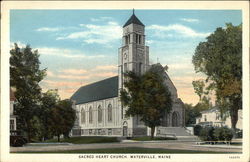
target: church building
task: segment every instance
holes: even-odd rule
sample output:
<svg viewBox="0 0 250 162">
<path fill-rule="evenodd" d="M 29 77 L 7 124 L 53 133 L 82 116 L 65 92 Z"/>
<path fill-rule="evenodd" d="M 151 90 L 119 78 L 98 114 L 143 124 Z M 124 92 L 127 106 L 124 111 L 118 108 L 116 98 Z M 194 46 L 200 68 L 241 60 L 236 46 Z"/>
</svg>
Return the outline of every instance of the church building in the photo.
<svg viewBox="0 0 250 162">
<path fill-rule="evenodd" d="M 122 136 L 126 137 L 139 136 L 145 136 L 150 134 L 150 129 L 142 122 L 138 116 L 130 117 L 125 117 L 126 107 L 123 107 L 119 98 L 119 92 L 124 86 L 124 72 L 133 71 L 138 74 L 143 74 L 151 66 L 159 66 L 163 68 L 161 64 L 149 65 L 149 47 L 145 45 L 145 26 L 136 16 L 133 11 L 132 15 L 128 20 L 123 27 L 122 45 L 119 49 L 118 58 L 118 76 L 111 77 L 91 84 L 80 87 L 72 96 L 71 99 L 73 102 L 73 108 L 76 110 L 77 116 L 72 132 L 72 136 Z M 173 104 L 171 113 L 166 113 L 161 126 L 157 127 L 155 132 L 160 133 L 160 130 L 164 130 L 164 128 L 175 127 L 184 127 L 185 121 L 185 112 L 183 103 L 177 94 L 177 90 L 168 75 L 166 70 L 164 70 L 164 82 L 171 93 Z"/>
</svg>

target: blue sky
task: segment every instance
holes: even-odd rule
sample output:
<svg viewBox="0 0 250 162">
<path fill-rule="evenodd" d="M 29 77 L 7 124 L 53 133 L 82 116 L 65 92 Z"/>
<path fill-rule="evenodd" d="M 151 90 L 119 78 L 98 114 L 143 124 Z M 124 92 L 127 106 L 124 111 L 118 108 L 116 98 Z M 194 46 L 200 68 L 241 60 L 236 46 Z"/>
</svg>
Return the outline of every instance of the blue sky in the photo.
<svg viewBox="0 0 250 162">
<path fill-rule="evenodd" d="M 132 14 L 132 10 L 11 10 L 10 15 L 10 39 L 11 43 L 17 42 L 21 47 L 29 43 L 33 49 L 38 49 L 40 54 L 41 68 L 47 68 L 47 77 L 40 83 L 44 91 L 57 88 L 61 98 L 68 98 L 81 86 L 113 76 L 117 75 L 118 49 L 121 45 L 122 27 Z M 158 59 L 161 64 L 170 66 L 168 72 L 178 91 L 179 97 L 186 103 L 191 103 L 196 104 L 198 100 L 197 95 L 193 92 L 192 80 L 197 80 L 204 76 L 195 73 L 191 62 L 196 46 L 210 34 L 218 27 L 225 27 L 225 23 L 231 22 L 234 26 L 242 23 L 242 15 L 240 10 L 135 10 L 136 15 L 146 27 L 146 43 L 150 49 L 150 63 L 156 63 Z"/>
</svg>

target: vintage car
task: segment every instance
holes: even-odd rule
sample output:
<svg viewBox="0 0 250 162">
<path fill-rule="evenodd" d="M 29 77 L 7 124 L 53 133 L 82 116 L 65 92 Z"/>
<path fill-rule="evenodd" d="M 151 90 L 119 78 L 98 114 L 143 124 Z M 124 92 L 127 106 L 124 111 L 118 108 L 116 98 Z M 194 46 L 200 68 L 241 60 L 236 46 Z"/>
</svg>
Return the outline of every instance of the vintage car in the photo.
<svg viewBox="0 0 250 162">
<path fill-rule="evenodd" d="M 28 142 L 26 138 L 22 135 L 21 136 L 21 132 L 16 130 L 14 131 L 10 131 L 10 146 L 19 147 L 21 147 Z"/>
</svg>

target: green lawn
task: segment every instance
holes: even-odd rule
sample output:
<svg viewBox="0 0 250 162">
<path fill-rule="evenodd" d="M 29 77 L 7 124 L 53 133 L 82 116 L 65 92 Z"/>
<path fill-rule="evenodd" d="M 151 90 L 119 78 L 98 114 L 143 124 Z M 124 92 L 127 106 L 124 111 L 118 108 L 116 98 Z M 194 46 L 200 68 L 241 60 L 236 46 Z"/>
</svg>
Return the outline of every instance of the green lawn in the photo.
<svg viewBox="0 0 250 162">
<path fill-rule="evenodd" d="M 80 144 L 97 143 L 104 143 L 119 142 L 119 141 L 117 137 L 109 137 L 93 136 L 85 136 L 83 137 L 73 137 L 64 139 L 60 139 L 60 142 L 64 142 L 76 144 Z M 44 143 L 56 143 L 57 141 L 57 139 L 52 139 L 44 141 Z"/>
<path fill-rule="evenodd" d="M 154 137 L 152 140 L 150 136 L 144 136 L 142 137 L 133 137 L 132 140 L 139 141 L 145 141 L 160 140 L 176 140 L 176 138 L 172 137 Z"/>
<path fill-rule="evenodd" d="M 220 152 L 202 151 L 183 150 L 166 149 L 152 148 L 148 148 L 132 147 L 134 148 L 128 147 L 124 147 L 126 148 L 116 148 L 98 149 L 92 149 L 74 150 L 55 151 L 37 152 L 17 152 L 20 153 L 70 153 L 68 154 L 75 153 L 131 153 L 129 154 L 138 153 L 142 153 L 144 154 L 151 153 L 163 154 L 167 153 L 180 154 L 184 154 L 188 153 L 193 154 L 229 154 L 229 152 Z"/>
</svg>

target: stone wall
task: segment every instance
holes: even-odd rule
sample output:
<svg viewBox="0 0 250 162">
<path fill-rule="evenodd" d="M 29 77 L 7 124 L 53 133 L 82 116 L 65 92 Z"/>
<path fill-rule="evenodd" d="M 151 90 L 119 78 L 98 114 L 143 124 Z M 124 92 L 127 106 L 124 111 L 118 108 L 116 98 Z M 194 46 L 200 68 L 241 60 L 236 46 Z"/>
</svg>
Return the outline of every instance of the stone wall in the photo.
<svg viewBox="0 0 250 162">
<path fill-rule="evenodd" d="M 145 135 L 146 137 L 147 133 L 147 128 L 146 127 L 144 128 L 133 128 L 133 136 L 141 136 Z"/>
<path fill-rule="evenodd" d="M 120 128 L 102 128 L 98 129 L 72 129 L 72 136 L 122 136 L 122 129 Z"/>
</svg>

